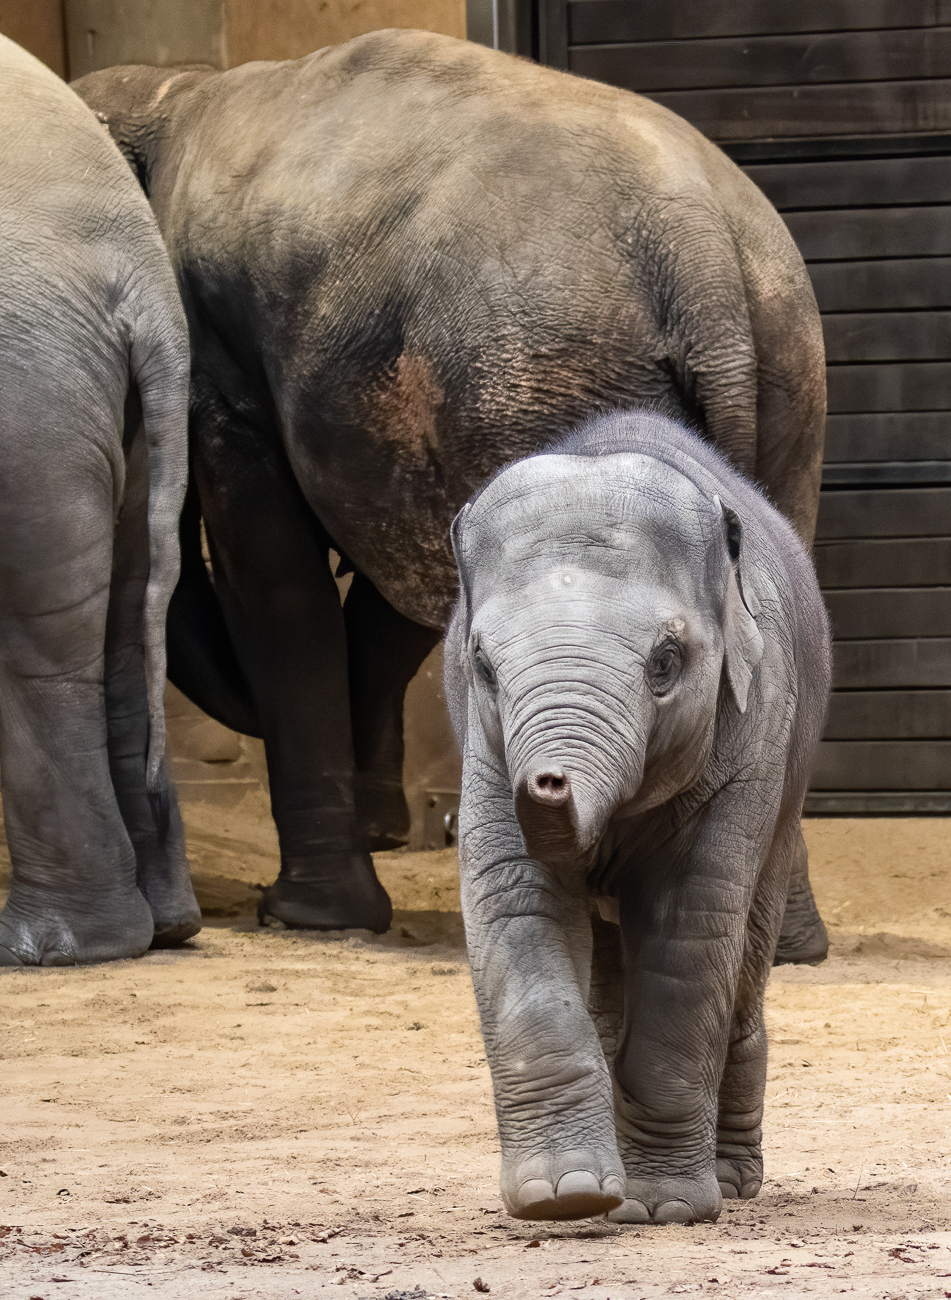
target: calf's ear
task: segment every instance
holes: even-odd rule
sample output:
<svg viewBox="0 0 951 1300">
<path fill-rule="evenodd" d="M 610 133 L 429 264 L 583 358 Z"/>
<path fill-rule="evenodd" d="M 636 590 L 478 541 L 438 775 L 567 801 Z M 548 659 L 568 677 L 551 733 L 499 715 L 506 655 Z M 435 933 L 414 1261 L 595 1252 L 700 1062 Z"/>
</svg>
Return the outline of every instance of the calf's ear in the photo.
<svg viewBox="0 0 951 1300">
<path fill-rule="evenodd" d="M 729 573 L 722 614 L 726 672 L 731 691 L 740 712 L 745 712 L 753 670 L 763 657 L 764 643 L 756 621 L 760 607 L 748 574 L 744 574 L 743 537 L 742 523 L 737 513 L 716 498 L 722 516 L 724 540 L 729 558 Z"/>
<path fill-rule="evenodd" d="M 461 639 L 461 653 L 464 664 L 468 666 L 468 656 L 466 652 L 471 628 L 471 603 L 468 589 L 461 527 L 470 509 L 470 504 L 466 503 L 454 518 L 450 530 L 451 543 L 459 577 L 459 607 L 464 635 Z"/>
</svg>

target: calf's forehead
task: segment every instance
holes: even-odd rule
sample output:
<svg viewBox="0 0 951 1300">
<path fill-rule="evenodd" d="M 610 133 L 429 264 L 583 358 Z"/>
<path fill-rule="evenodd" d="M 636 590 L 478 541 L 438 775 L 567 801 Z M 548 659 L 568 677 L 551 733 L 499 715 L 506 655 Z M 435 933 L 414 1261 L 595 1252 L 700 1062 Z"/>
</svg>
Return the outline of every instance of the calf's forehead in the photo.
<svg viewBox="0 0 951 1300">
<path fill-rule="evenodd" d="M 637 453 L 618 453 L 604 456 L 540 455 L 515 464 L 498 475 L 477 498 L 462 523 L 463 547 L 467 562 L 476 564 L 553 557 L 573 547 L 609 551 L 641 550 L 652 541 L 662 553 L 676 547 L 705 547 L 714 528 L 715 502 L 682 473 L 650 456 Z"/>
</svg>

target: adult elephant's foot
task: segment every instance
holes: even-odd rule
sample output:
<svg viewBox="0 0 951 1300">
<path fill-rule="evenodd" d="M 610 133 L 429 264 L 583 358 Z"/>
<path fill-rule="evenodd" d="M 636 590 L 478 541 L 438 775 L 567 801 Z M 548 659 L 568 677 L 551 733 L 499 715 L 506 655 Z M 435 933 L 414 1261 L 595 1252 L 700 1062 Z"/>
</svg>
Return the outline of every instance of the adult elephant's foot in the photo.
<svg viewBox="0 0 951 1300">
<path fill-rule="evenodd" d="M 409 840 L 410 816 L 401 781 L 391 780 L 365 773 L 356 773 L 354 780 L 354 791 L 358 821 L 367 839 L 367 847 L 371 853 L 391 850 L 405 845 Z"/>
<path fill-rule="evenodd" d="M 811 890 L 807 887 L 805 891 L 793 893 L 787 900 L 782 926 L 773 964 L 819 964 L 827 958 L 829 944 L 828 933 L 816 906 Z"/>
<path fill-rule="evenodd" d="M 627 1180 L 623 1204 L 609 1213 L 608 1218 L 611 1222 L 627 1224 L 659 1224 L 705 1222 L 717 1221 L 722 1208 L 721 1192 L 715 1178 L 695 1179 L 680 1177 L 634 1177 Z"/>
<path fill-rule="evenodd" d="M 762 1186 L 763 1170 L 762 1154 L 758 1151 L 746 1151 L 741 1154 L 717 1151 L 716 1174 L 721 1194 L 724 1199 L 752 1199 L 758 1194 Z"/>
<path fill-rule="evenodd" d="M 601 1159 L 594 1152 L 574 1151 L 559 1155 L 541 1156 L 517 1163 L 503 1170 L 502 1193 L 506 1209 L 515 1218 L 530 1220 L 571 1220 L 603 1215 L 621 1204 L 624 1198 L 624 1180 L 616 1154 L 606 1153 Z"/>
<path fill-rule="evenodd" d="M 54 897 L 40 898 L 14 881 L 10 898 L 0 914 L 0 966 L 66 966 L 141 956 L 149 948 L 153 932 L 152 916 L 146 901 L 135 887 L 95 900 L 67 903 Z"/>
<path fill-rule="evenodd" d="M 378 934 L 388 931 L 392 920 L 392 904 L 376 875 L 369 854 L 356 852 L 350 854 L 336 853 L 313 858 L 285 858 L 278 880 L 264 891 L 259 908 L 259 920 L 265 925 L 278 921 L 291 928 L 323 930 L 366 929 Z"/>
</svg>

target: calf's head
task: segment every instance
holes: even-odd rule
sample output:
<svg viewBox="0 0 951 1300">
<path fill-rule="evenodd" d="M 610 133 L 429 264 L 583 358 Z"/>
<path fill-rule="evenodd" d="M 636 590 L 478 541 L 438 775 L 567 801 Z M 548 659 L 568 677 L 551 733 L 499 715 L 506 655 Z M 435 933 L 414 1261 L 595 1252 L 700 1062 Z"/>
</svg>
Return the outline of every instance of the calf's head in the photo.
<svg viewBox="0 0 951 1300">
<path fill-rule="evenodd" d="M 518 819 L 529 855 L 549 862 L 581 857 L 599 841 L 610 821 L 654 807 L 692 784 L 710 754 L 723 683 L 734 708 L 745 711 L 751 678 L 764 646 L 754 619 L 755 599 L 742 577 L 742 526 L 736 514 L 715 495 L 706 496 L 686 477 L 650 456 L 624 453 L 596 457 L 552 454 L 530 458 L 505 469 L 458 516 L 453 528 L 465 619 L 464 666 L 488 750 L 510 777 Z"/>
</svg>

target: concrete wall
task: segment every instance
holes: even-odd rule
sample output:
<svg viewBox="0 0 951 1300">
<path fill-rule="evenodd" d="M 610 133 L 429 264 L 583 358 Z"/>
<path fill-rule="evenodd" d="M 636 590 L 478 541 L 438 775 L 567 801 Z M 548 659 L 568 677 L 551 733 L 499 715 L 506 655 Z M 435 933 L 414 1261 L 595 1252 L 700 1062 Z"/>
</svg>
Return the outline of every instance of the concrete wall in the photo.
<svg viewBox="0 0 951 1300">
<path fill-rule="evenodd" d="M 62 0 L 0 0 L 0 32 L 24 47 L 61 76 L 65 75 L 66 67 Z"/>
<path fill-rule="evenodd" d="M 64 0 L 67 40 L 67 55 L 70 78 L 76 78 L 94 70 L 125 63 L 147 63 L 162 66 L 185 63 L 204 63 L 219 67 L 225 66 L 222 0 Z"/>
<path fill-rule="evenodd" d="M 417 28 L 465 38 L 465 0 L 224 0 L 227 67 L 254 59 L 292 59 L 326 45 L 339 43 L 366 32 L 385 27 Z"/>
<path fill-rule="evenodd" d="M 222 69 L 255 59 L 289 60 L 381 27 L 415 27 L 465 37 L 465 0 L 64 0 L 69 76 L 78 77 L 90 71 L 120 63 L 144 62 L 164 66 L 179 63 L 209 63 Z M 60 0 L 18 0 L 24 11 L 35 3 L 57 9 Z M 12 0 L 0 0 L 1 8 Z"/>
</svg>

